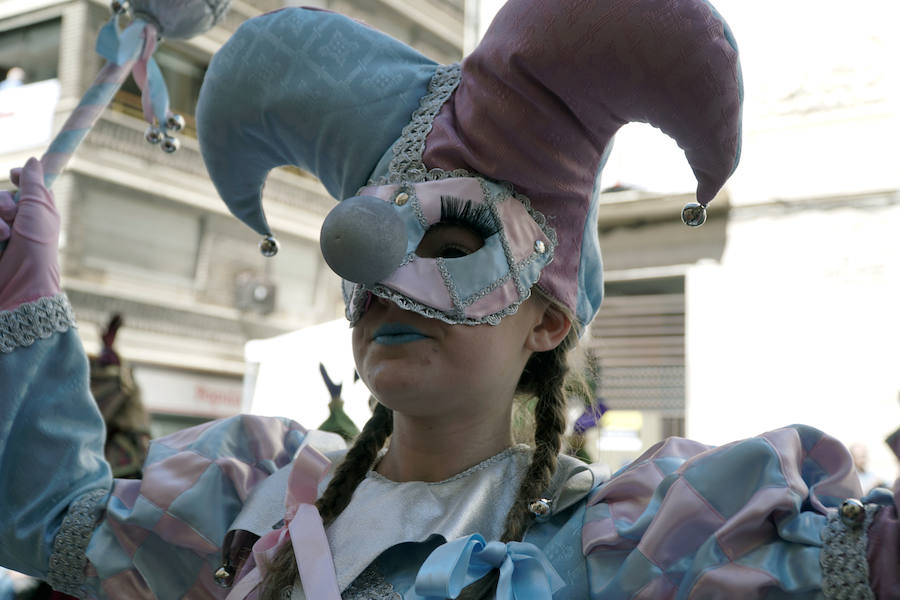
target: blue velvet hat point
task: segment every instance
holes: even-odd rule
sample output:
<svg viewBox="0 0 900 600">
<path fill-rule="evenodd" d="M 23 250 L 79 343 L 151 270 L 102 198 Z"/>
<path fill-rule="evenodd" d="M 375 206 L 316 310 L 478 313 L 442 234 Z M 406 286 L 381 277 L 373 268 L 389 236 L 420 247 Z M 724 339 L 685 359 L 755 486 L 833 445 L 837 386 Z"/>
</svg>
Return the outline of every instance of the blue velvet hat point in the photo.
<svg viewBox="0 0 900 600">
<path fill-rule="evenodd" d="M 287 8 L 245 21 L 212 59 L 200 92 L 197 110 L 197 128 L 203 158 L 216 189 L 232 213 L 262 236 L 272 233 L 262 208 L 262 189 L 270 169 L 293 164 L 317 176 L 331 196 L 339 200 L 352 196 L 365 184 L 382 155 L 399 136 L 426 90 L 437 64 L 403 43 L 342 15 L 316 9 Z"/>
</svg>

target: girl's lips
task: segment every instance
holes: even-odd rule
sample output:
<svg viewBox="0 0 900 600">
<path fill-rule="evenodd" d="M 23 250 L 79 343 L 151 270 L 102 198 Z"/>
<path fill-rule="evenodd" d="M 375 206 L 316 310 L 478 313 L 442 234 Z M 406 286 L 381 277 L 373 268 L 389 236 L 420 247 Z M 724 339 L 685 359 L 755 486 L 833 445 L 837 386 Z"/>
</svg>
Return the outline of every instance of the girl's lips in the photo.
<svg viewBox="0 0 900 600">
<path fill-rule="evenodd" d="M 414 342 L 422 339 L 426 339 L 428 336 L 415 327 L 407 324 L 397 323 L 384 323 L 374 333 L 372 339 L 375 343 L 386 345 L 396 345 Z"/>
</svg>

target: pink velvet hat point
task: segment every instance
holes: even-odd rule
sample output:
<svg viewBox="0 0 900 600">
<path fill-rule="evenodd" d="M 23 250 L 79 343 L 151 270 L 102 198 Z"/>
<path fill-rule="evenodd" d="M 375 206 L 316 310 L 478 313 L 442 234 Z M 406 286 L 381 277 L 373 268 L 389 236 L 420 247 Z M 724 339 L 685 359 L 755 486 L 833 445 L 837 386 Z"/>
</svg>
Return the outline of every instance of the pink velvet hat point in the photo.
<svg viewBox="0 0 900 600">
<path fill-rule="evenodd" d="M 725 21 L 705 0 L 645 0 L 611 1 L 510 0 L 498 13 L 480 45 L 463 62 L 460 86 L 440 111 L 426 140 L 424 164 L 431 168 L 472 170 L 492 179 L 511 182 L 558 231 L 559 245 L 554 261 L 543 270 L 538 286 L 575 313 L 582 325 L 590 322 L 602 299 L 602 270 L 594 210 L 600 186 L 600 175 L 615 134 L 622 125 L 633 121 L 650 123 L 675 139 L 684 151 L 698 181 L 697 200 L 702 207 L 709 203 L 738 165 L 741 135 L 742 83 L 736 43 Z"/>
</svg>

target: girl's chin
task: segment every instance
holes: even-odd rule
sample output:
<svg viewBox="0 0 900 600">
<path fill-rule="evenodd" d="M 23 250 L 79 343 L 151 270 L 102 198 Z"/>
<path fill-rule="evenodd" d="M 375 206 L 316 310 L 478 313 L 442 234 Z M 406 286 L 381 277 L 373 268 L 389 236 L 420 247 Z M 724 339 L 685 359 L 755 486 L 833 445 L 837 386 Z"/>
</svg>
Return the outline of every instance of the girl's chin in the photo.
<svg viewBox="0 0 900 600">
<path fill-rule="evenodd" d="M 398 414 L 421 418 L 447 416 L 448 409 L 445 403 L 441 402 L 434 397 L 432 390 L 417 390 L 407 387 L 396 389 L 387 386 L 373 391 L 375 396 L 381 404 Z"/>
</svg>

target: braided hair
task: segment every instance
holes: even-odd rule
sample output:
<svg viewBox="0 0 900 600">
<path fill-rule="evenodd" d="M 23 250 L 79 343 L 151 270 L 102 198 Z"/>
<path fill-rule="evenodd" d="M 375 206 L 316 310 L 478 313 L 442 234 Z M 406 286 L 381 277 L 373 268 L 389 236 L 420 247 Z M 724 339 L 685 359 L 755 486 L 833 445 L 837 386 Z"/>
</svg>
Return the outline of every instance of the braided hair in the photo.
<svg viewBox="0 0 900 600">
<path fill-rule="evenodd" d="M 564 386 L 568 372 L 567 353 L 576 344 L 577 336 L 573 330 L 555 349 L 535 353 L 529 358 L 517 386 L 517 393 L 537 397 L 535 411 L 534 454 L 506 520 L 501 542 L 520 541 L 533 520 L 529 505 L 547 491 L 557 467 L 566 424 Z M 349 503 L 355 489 L 364 478 L 393 429 L 393 411 L 378 403 L 372 417 L 366 424 L 316 505 L 326 526 L 332 522 Z M 283 588 L 292 586 L 298 572 L 291 544 L 286 544 L 277 553 L 269 565 L 261 588 L 260 600 L 280 600 Z M 467 586 L 459 596 L 459 600 L 480 600 L 493 597 L 500 572 L 496 569 L 483 578 Z"/>
<path fill-rule="evenodd" d="M 379 402 L 375 407 L 373 415 L 366 424 L 335 473 L 322 495 L 316 502 L 316 506 L 326 526 L 332 522 L 349 503 L 354 491 L 376 460 L 378 453 L 393 430 L 393 412 Z M 261 589 L 260 600 L 280 600 L 282 589 L 291 587 L 298 573 L 292 546 L 286 543 L 278 551 L 269 565 Z"/>
<path fill-rule="evenodd" d="M 533 354 L 526 365 L 517 387 L 518 393 L 531 395 L 537 398 L 535 409 L 534 451 L 530 465 L 520 485 L 515 500 L 506 518 L 505 527 L 500 542 L 520 541 L 535 518 L 529 507 L 534 500 L 541 498 L 549 486 L 558 464 L 558 458 L 566 426 L 564 385 L 568 371 L 567 353 L 575 345 L 577 338 L 573 330 L 562 343 L 552 350 Z M 485 600 L 494 597 L 500 570 L 495 569 L 487 575 L 463 589 L 458 600 Z"/>
</svg>

